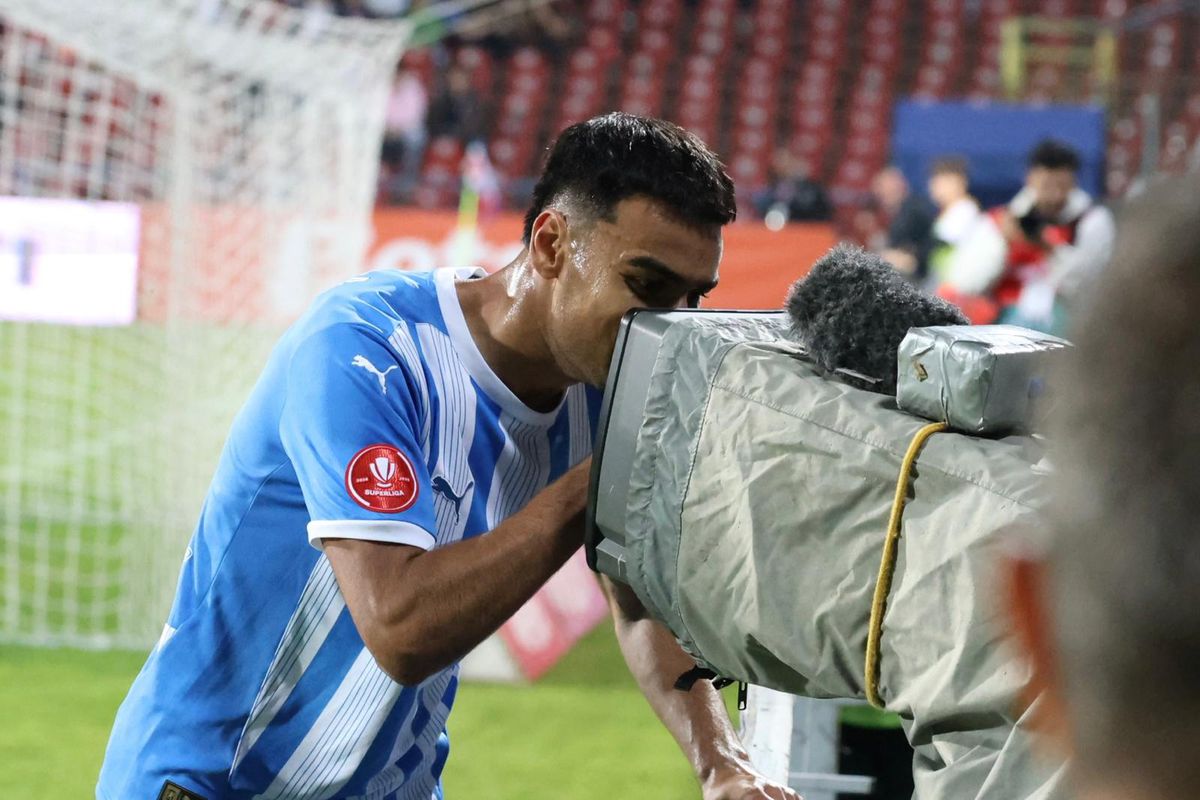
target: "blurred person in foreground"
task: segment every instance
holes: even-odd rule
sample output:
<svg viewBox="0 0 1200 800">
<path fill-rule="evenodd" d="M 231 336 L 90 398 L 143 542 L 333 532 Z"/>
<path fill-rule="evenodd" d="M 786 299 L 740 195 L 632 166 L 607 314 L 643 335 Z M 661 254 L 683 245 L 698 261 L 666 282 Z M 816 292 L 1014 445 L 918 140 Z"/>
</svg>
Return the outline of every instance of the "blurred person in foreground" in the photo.
<svg viewBox="0 0 1200 800">
<path fill-rule="evenodd" d="M 766 219 L 773 213 L 783 222 L 818 221 L 829 221 L 833 213 L 831 200 L 824 188 L 811 177 L 809 165 L 786 149 L 781 149 L 774 154 L 769 185 L 754 196 L 754 205 L 759 217 Z"/>
<path fill-rule="evenodd" d="M 1082 289 L 1102 270 L 1111 255 L 1114 227 L 1111 212 L 1076 185 L 1081 159 L 1071 147 L 1053 140 L 1042 141 L 1030 154 L 1024 187 L 1008 205 L 988 211 L 986 223 L 977 226 L 954 254 L 942 295 L 965 306 L 979 307 L 971 298 L 983 297 L 989 301 L 984 311 L 971 311 L 973 323 L 1011 323 L 1053 333 L 1062 333 L 1070 307 Z"/>
<path fill-rule="evenodd" d="M 1010 601 L 1018 637 L 1036 675 L 1030 693 L 1044 691 L 1040 713 L 1049 751 L 1074 758 L 1074 780 L 1080 800 L 1182 800 L 1196 797 L 1200 786 L 1200 695 L 1195 684 L 1200 662 L 1200 419 L 1200 224 L 1200 187 L 1193 176 L 1133 203 L 1123 215 L 1112 266 L 1099 279 L 1073 331 L 1075 347 L 1061 381 L 1064 391 L 1057 427 L 1056 491 L 1043 541 L 1015 553 L 1008 565 Z"/>
<path fill-rule="evenodd" d="M 524 604 L 581 546 L 599 400 L 622 316 L 633 307 L 693 307 L 716 285 L 723 226 L 735 218 L 734 186 L 718 159 L 694 135 L 660 120 L 613 113 L 570 127 L 555 141 L 526 215 L 522 253 L 499 272 L 450 268 L 426 273 L 379 271 L 353 278 L 323 294 L 282 339 L 232 428 L 183 565 L 176 597 L 161 638 L 118 711 L 96 794 L 102 800 L 166 797 L 182 800 L 259 797 L 400 800 L 442 798 L 440 777 L 450 750 L 445 725 L 458 684 L 458 662 Z M 635 679 L 689 759 L 707 800 L 799 800 L 792 791 L 770 784 L 751 767 L 716 689 L 708 681 L 679 692 L 673 682 L 695 665 L 666 628 L 646 616 L 635 597 L 609 585 L 618 640 Z"/>
<path fill-rule="evenodd" d="M 948 156 L 937 159 L 931 167 L 928 183 L 929 194 L 939 212 L 933 224 L 933 245 L 929 260 L 929 283 L 935 287 L 946 281 L 955 250 L 971 236 L 981 217 L 981 211 L 978 203 L 969 191 L 968 163 L 963 157 Z"/>
<path fill-rule="evenodd" d="M 888 227 L 884 245 L 879 254 L 899 272 L 914 281 L 922 281 L 927 274 L 928 258 L 933 244 L 932 231 L 934 213 L 928 202 L 922 197 L 912 192 L 907 180 L 897 167 L 889 166 L 877 174 L 872 180 L 871 191 L 886 219 Z"/>
</svg>

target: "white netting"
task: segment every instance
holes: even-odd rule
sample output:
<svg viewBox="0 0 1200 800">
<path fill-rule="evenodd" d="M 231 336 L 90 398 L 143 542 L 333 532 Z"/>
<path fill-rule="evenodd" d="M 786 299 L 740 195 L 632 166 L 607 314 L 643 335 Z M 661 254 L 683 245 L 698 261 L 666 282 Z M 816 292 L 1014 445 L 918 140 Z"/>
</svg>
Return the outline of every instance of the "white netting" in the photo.
<svg viewBox="0 0 1200 800">
<path fill-rule="evenodd" d="M 99 327 L 0 321 L 0 640 L 141 647 L 155 640 L 173 591 L 181 558 L 228 426 L 282 327 L 321 289 L 359 270 L 368 240 L 387 89 L 409 29 L 405 24 L 342 19 L 290 10 L 268 0 L 0 0 L 0 197 L 70 198 L 135 203 L 140 211 L 140 262 L 133 324 Z M 0 292 L 16 292 L 39 280 L 39 258 L 12 228 L 0 219 Z M 90 248 L 105 248 L 103 228 L 82 242 L 44 230 L 36 235 L 40 249 L 76 250 L 86 267 Z"/>
</svg>

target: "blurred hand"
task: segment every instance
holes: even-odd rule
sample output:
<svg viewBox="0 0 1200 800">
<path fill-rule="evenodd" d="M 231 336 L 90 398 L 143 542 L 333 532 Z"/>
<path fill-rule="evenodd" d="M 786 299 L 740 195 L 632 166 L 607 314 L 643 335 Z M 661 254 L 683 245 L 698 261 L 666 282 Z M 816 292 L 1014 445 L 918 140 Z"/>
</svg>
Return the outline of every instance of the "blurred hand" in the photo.
<svg viewBox="0 0 1200 800">
<path fill-rule="evenodd" d="M 1067 231 L 1060 227 L 1049 227 L 1042 233 L 1042 240 L 1047 247 L 1051 249 L 1070 244 Z"/>
<path fill-rule="evenodd" d="M 1005 210 L 999 213 L 997 220 L 997 224 L 1002 235 L 1008 242 L 1024 241 L 1028 241 L 1028 238 L 1023 231 L 1019 222 L 1009 211 Z"/>
<path fill-rule="evenodd" d="M 702 786 L 702 800 L 804 800 L 799 794 L 789 788 L 773 783 L 751 768 L 741 766 L 716 772 Z"/>
</svg>

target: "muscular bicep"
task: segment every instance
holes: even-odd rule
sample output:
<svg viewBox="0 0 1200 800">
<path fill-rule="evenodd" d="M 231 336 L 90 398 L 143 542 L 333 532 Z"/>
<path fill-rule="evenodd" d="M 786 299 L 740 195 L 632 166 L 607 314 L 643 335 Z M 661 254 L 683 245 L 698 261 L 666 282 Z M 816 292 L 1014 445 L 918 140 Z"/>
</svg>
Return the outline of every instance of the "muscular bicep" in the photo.
<svg viewBox="0 0 1200 800">
<path fill-rule="evenodd" d="M 354 623 L 369 650 L 382 663 L 381 654 L 394 650 L 390 642 L 384 640 L 397 621 L 410 613 L 415 603 L 410 581 L 406 580 L 415 558 L 426 551 L 416 546 L 355 539 L 328 538 L 324 540 L 324 552 L 329 561 Z"/>
</svg>

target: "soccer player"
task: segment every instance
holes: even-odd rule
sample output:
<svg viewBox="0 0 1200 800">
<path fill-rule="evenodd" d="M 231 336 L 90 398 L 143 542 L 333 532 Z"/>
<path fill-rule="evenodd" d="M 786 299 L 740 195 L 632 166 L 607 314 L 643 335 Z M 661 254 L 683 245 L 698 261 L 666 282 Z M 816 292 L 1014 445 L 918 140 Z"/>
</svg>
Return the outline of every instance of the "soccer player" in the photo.
<svg viewBox="0 0 1200 800">
<path fill-rule="evenodd" d="M 580 547 L 598 388 L 604 384 L 620 319 L 629 308 L 693 306 L 716 284 L 723 225 L 735 219 L 734 187 L 717 159 L 698 139 L 668 122 L 613 113 L 568 128 L 554 145 L 526 216 L 523 253 L 501 271 L 379 272 L 353 279 L 327 293 L 284 335 L 230 433 L 186 557 L 168 624 L 117 715 L 96 793 L 101 800 L 254 798 L 441 798 L 439 779 L 449 748 L 444 725 L 455 695 L 458 661 L 522 605 Z M 610 584 L 619 641 L 635 678 L 694 766 L 707 800 L 798 797 L 785 788 L 769 785 L 751 768 L 711 684 L 677 692 L 672 682 L 693 665 L 668 632 Z"/>
</svg>

